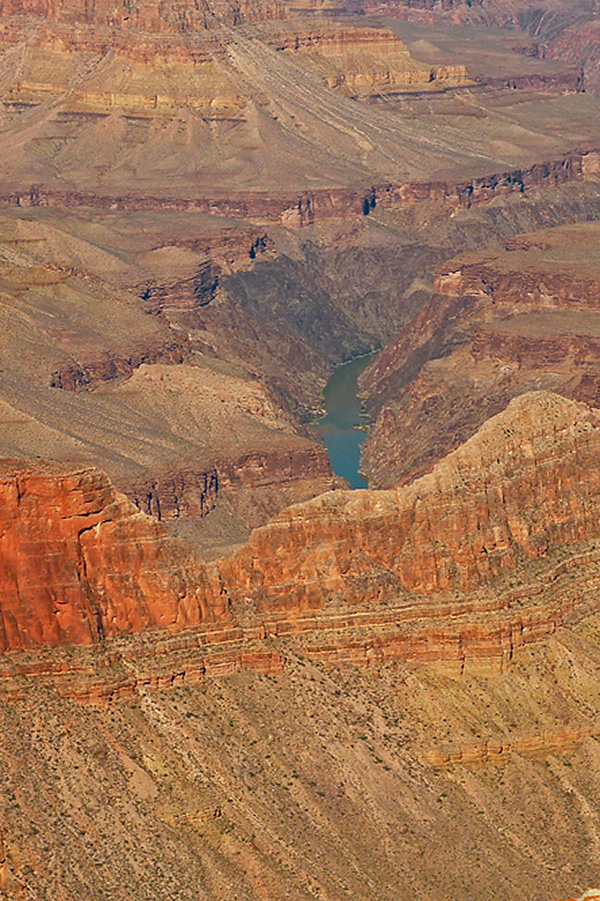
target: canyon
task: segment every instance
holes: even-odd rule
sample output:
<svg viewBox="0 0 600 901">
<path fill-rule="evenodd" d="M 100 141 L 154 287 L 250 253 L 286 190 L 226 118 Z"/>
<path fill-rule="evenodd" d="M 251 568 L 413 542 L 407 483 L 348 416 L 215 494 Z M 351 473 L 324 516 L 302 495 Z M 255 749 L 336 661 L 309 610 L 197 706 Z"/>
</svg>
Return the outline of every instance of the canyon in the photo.
<svg viewBox="0 0 600 901">
<path fill-rule="evenodd" d="M 600 118 L 593 4 L 556 1 L 262 0 L 157 3 L 0 0 L 0 899 L 99 899 L 347 899 L 471 901 L 591 897 L 599 882 L 600 452 L 599 290 Z M 369 488 L 353 491 L 333 470 L 315 425 L 334 366 L 372 353 L 359 385 L 369 428 L 360 461 Z"/>
<path fill-rule="evenodd" d="M 428 305 L 363 377 L 376 401 L 377 419 L 367 443 L 365 465 L 374 485 L 387 486 L 426 470 L 434 462 L 474 432 L 489 416 L 504 408 L 509 399 L 531 389 L 546 388 L 597 405 L 595 318 L 598 290 L 594 265 L 598 232 L 595 222 L 580 226 L 550 229 L 508 240 L 500 253 L 473 255 L 452 259 L 437 272 L 434 296 Z"/>
<path fill-rule="evenodd" d="M 523 780 L 543 791 L 542 814 L 562 822 L 561 849 L 543 844 L 535 878 L 556 898 L 567 883 L 598 879 L 587 855 L 586 825 L 568 798 L 589 796 L 600 711 L 597 684 L 598 505 L 600 420 L 597 410 L 548 392 L 532 392 L 519 397 L 427 476 L 397 491 L 332 492 L 282 512 L 235 553 L 208 564 L 115 490 L 99 472 L 38 463 L 4 465 L 3 535 L 0 539 L 4 654 L 0 658 L 0 710 L 8 723 L 22 717 L 23 728 L 6 725 L 3 759 L 8 802 L 3 815 L 4 890 L 18 898 L 48 882 L 36 836 L 49 828 L 71 834 L 86 859 L 109 843 L 121 853 L 101 866 L 108 880 L 139 891 L 123 863 L 141 857 L 153 867 L 155 841 L 160 841 L 162 866 L 154 871 L 155 885 L 184 898 L 186 889 L 172 880 L 170 860 L 184 860 L 205 897 L 220 896 L 211 880 L 253 897 L 257 876 L 276 893 L 354 895 L 359 882 L 393 865 L 406 890 L 419 897 L 429 890 L 431 863 L 423 861 L 422 829 L 437 848 L 434 869 L 443 891 L 478 898 L 478 883 L 446 866 L 440 819 L 460 813 L 465 853 L 480 822 L 504 795 L 513 808 Z M 532 820 L 507 817 L 482 833 L 486 855 L 496 848 L 495 894 L 509 898 L 532 870 L 519 856 L 522 841 L 532 841 Z M 117 807 L 89 834 L 86 811 L 63 806 L 93 775 L 94 792 L 110 785 Z M 346 830 L 358 828 L 367 815 L 397 836 L 378 863 L 373 846 L 349 843 Z M 52 874 L 67 891 L 95 897 L 93 883 L 60 852 Z M 46 807 L 22 790 L 58 771 L 65 773 L 56 803 Z M 392 786 L 421 811 L 405 820 L 384 801 Z M 272 817 L 268 837 L 251 833 L 257 801 Z M 278 709 L 297 705 L 292 744 Z M 383 775 L 385 788 L 365 807 L 364 802 Z M 137 835 L 135 851 L 125 838 L 124 824 Z M 320 866 L 306 868 L 318 842 Z M 289 810 L 298 818 L 293 840 L 289 832 Z M 124 779 L 131 799 L 124 809 L 121 802 Z M 330 817 L 341 818 L 329 844 Z M 351 858 L 355 875 L 340 876 Z M 485 777 L 489 766 L 507 775 Z M 473 779 L 480 785 L 473 809 Z"/>
</svg>

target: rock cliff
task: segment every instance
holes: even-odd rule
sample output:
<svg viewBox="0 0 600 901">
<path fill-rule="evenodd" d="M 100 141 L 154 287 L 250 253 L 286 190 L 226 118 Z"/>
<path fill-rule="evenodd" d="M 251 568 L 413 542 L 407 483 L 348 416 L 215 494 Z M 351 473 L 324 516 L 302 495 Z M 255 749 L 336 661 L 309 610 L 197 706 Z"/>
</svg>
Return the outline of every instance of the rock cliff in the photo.
<svg viewBox="0 0 600 901">
<path fill-rule="evenodd" d="M 466 439 L 490 416 L 503 409 L 512 397 L 533 389 L 547 389 L 597 405 L 600 368 L 598 353 L 598 277 L 595 265 L 595 255 L 599 233 L 596 224 L 581 227 L 554 229 L 506 241 L 505 251 L 470 255 L 450 261 L 438 270 L 433 299 L 363 375 L 363 385 L 371 399 L 367 403 L 376 420 L 367 443 L 363 463 L 373 486 L 386 487 L 428 470 L 435 461 Z"/>
<path fill-rule="evenodd" d="M 446 662 L 461 667 L 465 656 L 497 659 L 498 665 L 519 646 L 551 633 L 561 623 L 585 613 L 593 580 L 590 569 L 586 590 L 577 599 L 569 592 L 550 601 L 540 587 L 571 571 L 568 562 L 557 567 L 556 551 L 588 542 L 598 533 L 600 417 L 596 410 L 541 391 L 518 398 L 467 443 L 410 486 L 392 491 L 333 492 L 291 507 L 257 530 L 237 553 L 208 567 L 167 536 L 160 524 L 138 512 L 95 471 L 5 464 L 2 563 L 5 574 L 2 606 L 4 651 L 36 644 L 87 643 L 123 633 L 152 628 L 178 630 L 223 618 L 231 603 L 239 641 L 292 632 L 314 634 L 312 653 L 319 658 L 360 663 L 397 658 Z M 499 577 L 508 578 L 523 563 L 547 558 L 553 574 L 539 574 L 534 605 L 519 611 L 520 593 L 476 594 Z M 372 606 L 372 613 L 351 612 L 356 606 Z M 40 507 L 49 512 L 45 520 L 35 516 Z M 232 638 L 214 636 L 215 647 Z M 593 566 L 593 548 L 584 551 Z M 305 612 L 323 611 L 315 618 Z"/>
<path fill-rule="evenodd" d="M 167 5 L 163 4 L 141 3 L 133 6 L 124 0 L 116 3 L 98 2 L 91 6 L 82 8 L 80 4 L 62 0 L 5 0 L 0 9 L 0 15 L 5 18 L 29 16 L 38 17 L 44 21 L 78 25 L 92 25 L 123 28 L 158 34 L 178 34 L 207 29 L 210 17 L 218 13 L 233 22 L 247 12 L 249 20 L 268 18 L 271 14 L 280 17 L 285 15 L 285 8 L 275 0 L 269 0 L 261 7 L 259 0 L 241 3 L 237 8 L 225 2 L 194 2 L 183 0 Z"/>
<path fill-rule="evenodd" d="M 273 257 L 266 234 L 261 230 L 198 218 L 141 221 L 133 228 L 115 212 L 90 224 L 54 216 L 5 218 L 0 222 L 0 312 L 5 340 L 0 343 L 0 414 L 8 425 L 1 435 L 1 457 L 52 458 L 97 466 L 144 511 L 167 521 L 202 518 L 226 497 L 233 498 L 240 512 L 234 516 L 242 533 L 290 502 L 303 500 L 334 485 L 326 453 L 290 414 L 278 392 L 268 384 L 268 372 L 259 378 L 255 362 L 222 346 L 223 337 L 237 334 L 221 304 L 208 322 L 207 306 L 219 306 L 218 277 L 232 276 L 254 266 L 258 257 Z M 242 503 L 236 499 L 242 487 L 249 493 Z M 87 240 L 90 226 L 97 240 Z M 280 353 L 286 353 L 279 333 Z"/>
<path fill-rule="evenodd" d="M 597 8 L 583 0 L 556 0 L 543 6 L 534 0 L 497 0 L 493 3 L 482 0 L 384 0 L 380 2 L 368 0 L 360 6 L 368 13 L 386 14 L 407 21 L 433 24 L 438 23 L 507 28 L 523 34 L 522 44 L 514 43 L 514 51 L 542 59 L 553 59 L 576 64 L 582 73 L 581 85 L 587 91 L 599 93 L 599 67 L 600 59 L 598 39 L 600 25 Z"/>
<path fill-rule="evenodd" d="M 72 190 L 35 183 L 17 190 L 0 190 L 0 207 L 40 207 L 75 208 L 80 207 L 128 212 L 168 210 L 216 215 L 241 220 L 249 219 L 296 229 L 332 220 L 359 221 L 377 208 L 394 211 L 415 210 L 420 226 L 451 217 L 458 212 L 515 194 L 519 195 L 597 177 L 599 150 L 591 148 L 569 151 L 562 156 L 537 162 L 530 166 L 500 170 L 465 180 L 450 178 L 431 181 L 426 179 L 364 184 L 363 188 L 320 188 L 293 193 L 282 191 L 274 195 L 267 191 L 221 191 L 184 197 L 162 192 L 156 194 L 129 190 L 103 192 L 98 190 Z"/>
<path fill-rule="evenodd" d="M 180 548 L 155 521 L 142 514 L 122 495 L 116 492 L 105 477 L 93 469 L 75 470 L 66 467 L 3 462 L 0 486 L 2 514 L 0 537 L 0 646 L 4 652 L 42 645 L 89 644 L 102 638 L 149 628 L 178 628 L 225 616 L 223 604 L 213 601 L 204 569 Z"/>
<path fill-rule="evenodd" d="M 584 801 L 595 788 L 600 697 L 598 693 L 600 412 L 545 391 L 519 397 L 429 475 L 398 491 L 335 492 L 283 512 L 234 556 L 207 566 L 119 495 L 95 469 L 4 461 L 0 474 L 0 717 L 4 739 L 0 753 L 6 788 L 0 799 L 0 890 L 15 898 L 41 894 L 49 884 L 97 899 L 97 872 L 72 876 L 74 847 L 135 898 L 155 865 L 150 899 L 186 894 L 180 867 L 211 901 L 242 889 L 247 897 L 306 897 L 306 886 L 333 900 L 341 884 L 359 898 L 366 878 L 385 901 L 395 901 L 400 881 L 420 901 L 442 886 L 445 896 L 480 901 L 481 867 L 471 873 L 465 841 L 447 846 L 451 828 L 493 856 L 485 881 L 499 898 L 535 897 L 542 874 L 547 897 L 565 897 L 598 880 L 586 846 L 590 821 Z M 545 839 L 549 822 L 561 833 L 557 849 Z M 389 835 L 383 851 L 373 820 Z M 268 810 L 268 838 L 256 829 Z M 538 855 L 522 855 L 534 837 Z M 41 788 L 55 779 L 51 798 Z"/>
<path fill-rule="evenodd" d="M 600 418 L 595 411 L 543 391 L 514 399 L 505 412 L 489 420 L 474 437 L 438 464 L 431 474 L 395 491 L 335 492 L 286 510 L 267 525 L 254 531 L 246 547 L 222 566 L 224 582 L 233 597 L 252 598 L 260 609 L 320 607 L 335 596 L 350 602 L 375 601 L 403 590 L 422 593 L 471 588 L 515 567 L 521 559 L 543 557 L 550 549 L 591 538 L 598 529 L 593 510 L 600 490 L 600 473 L 595 462 L 600 440 Z"/>
<path fill-rule="evenodd" d="M 427 66 L 412 58 L 404 42 L 395 34 L 384 29 L 347 27 L 327 27 L 322 24 L 315 30 L 313 22 L 308 21 L 304 30 L 299 22 L 279 33 L 273 28 L 268 31 L 270 45 L 279 51 L 289 54 L 320 76 L 326 86 L 361 99 L 373 95 L 387 96 L 396 92 L 441 90 L 473 83 L 465 65 Z"/>
<path fill-rule="evenodd" d="M 560 110 L 565 132 L 538 122 L 533 126 L 517 107 L 509 129 L 495 99 L 497 90 L 513 106 L 512 94 L 537 90 L 559 93 L 578 89 L 576 67 L 561 67 L 507 52 L 516 64 L 505 73 L 479 72 L 474 79 L 461 50 L 421 59 L 396 32 L 379 27 L 364 27 L 364 20 L 296 18 L 280 3 L 179 2 L 174 8 L 145 1 L 135 5 L 97 3 L 85 10 L 71 3 L 6 3 L 0 14 L 0 84 L 5 128 L 13 129 L 21 152 L 2 155 L 2 201 L 102 208 L 190 210 L 292 223 L 312 220 L 305 207 L 309 202 L 321 218 L 343 215 L 349 205 L 360 215 L 370 186 L 396 185 L 432 184 L 456 194 L 456 186 L 530 168 L 541 161 L 556 161 L 579 147 L 599 143 L 594 117 L 587 117 L 584 126 L 576 108 Z M 383 103 L 356 103 L 354 98 L 386 100 L 407 93 L 440 95 L 433 141 L 428 110 L 420 107 L 406 114 Z M 444 95 L 473 83 L 490 85 L 490 94 L 479 94 L 477 112 L 469 111 L 469 128 L 464 128 L 464 103 L 452 100 L 448 117 Z M 282 155 L 275 182 L 263 169 L 263 147 Z M 304 174 L 307 149 L 313 165 L 311 179 Z M 541 101 L 551 121 L 555 110 Z"/>
</svg>

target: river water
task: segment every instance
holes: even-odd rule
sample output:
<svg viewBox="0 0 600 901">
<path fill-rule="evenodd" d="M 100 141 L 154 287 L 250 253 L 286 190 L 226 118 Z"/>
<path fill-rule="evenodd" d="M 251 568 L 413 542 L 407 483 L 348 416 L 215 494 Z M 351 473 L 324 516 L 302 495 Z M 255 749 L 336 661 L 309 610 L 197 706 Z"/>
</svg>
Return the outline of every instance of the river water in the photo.
<svg viewBox="0 0 600 901">
<path fill-rule="evenodd" d="M 359 428 L 365 421 L 361 409 L 361 402 L 358 396 L 358 377 L 373 358 L 373 354 L 368 354 L 354 359 L 346 363 L 336 366 L 325 388 L 324 395 L 324 407 L 327 414 L 315 425 L 325 441 L 333 472 L 347 480 L 352 488 L 367 488 L 367 483 L 359 473 L 360 459 L 360 447 L 366 436 L 365 430 Z"/>
</svg>

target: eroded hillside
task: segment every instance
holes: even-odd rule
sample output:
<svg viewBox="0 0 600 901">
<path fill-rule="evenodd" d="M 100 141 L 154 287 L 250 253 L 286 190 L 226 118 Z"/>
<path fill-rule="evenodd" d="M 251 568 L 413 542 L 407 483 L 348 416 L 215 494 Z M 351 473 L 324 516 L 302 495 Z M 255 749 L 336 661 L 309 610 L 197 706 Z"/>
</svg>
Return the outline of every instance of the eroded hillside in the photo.
<svg viewBox="0 0 600 901">
<path fill-rule="evenodd" d="M 206 567 L 95 474 L 43 468 L 4 473 L 7 495 L 0 552 L 3 573 L 16 572 L 21 611 L 3 599 L 5 652 L 0 660 L 2 729 L 2 890 L 9 896 L 103 897 L 106 885 L 132 898 L 290 897 L 481 898 L 482 880 L 497 898 L 515 898 L 534 888 L 550 899 L 597 881 L 593 801 L 598 791 L 598 519 L 598 413 L 554 395 L 543 393 L 521 397 L 425 478 L 397 492 L 342 492 L 291 509 L 253 537 L 237 556 Z M 30 514 L 43 494 L 57 521 L 45 534 Z M 47 601 L 31 580 L 32 546 L 40 554 L 36 571 Z M 61 632 L 45 626 L 53 604 L 60 613 Z M 422 551 L 418 567 L 410 564 L 417 547 Z"/>
</svg>

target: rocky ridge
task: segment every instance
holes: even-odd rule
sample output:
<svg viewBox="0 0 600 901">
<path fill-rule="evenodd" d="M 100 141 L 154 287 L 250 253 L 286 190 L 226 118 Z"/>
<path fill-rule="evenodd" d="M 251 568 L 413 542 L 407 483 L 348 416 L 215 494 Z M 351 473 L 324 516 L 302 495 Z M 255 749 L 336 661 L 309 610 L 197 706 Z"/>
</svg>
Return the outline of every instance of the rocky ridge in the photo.
<svg viewBox="0 0 600 901">
<path fill-rule="evenodd" d="M 210 196 L 189 198 L 130 193 L 108 194 L 86 191 L 58 190 L 37 184 L 18 191 L 0 192 L 0 207 L 45 207 L 72 208 L 83 207 L 102 210 L 140 211 L 167 210 L 205 214 L 284 225 L 289 228 L 301 228 L 332 219 L 359 219 L 370 214 L 376 207 L 386 210 L 409 210 L 413 207 L 435 206 L 438 216 L 450 217 L 461 209 L 467 209 L 500 198 L 596 177 L 599 171 L 598 150 L 594 148 L 569 152 L 560 158 L 536 163 L 529 167 L 497 172 L 464 181 L 427 181 L 372 184 L 358 190 L 334 188 L 303 191 L 295 196 L 274 196 L 256 191 L 247 194 L 228 192 L 225 197 L 216 192 Z"/>
<path fill-rule="evenodd" d="M 576 893 L 597 882 L 593 812 L 597 807 L 597 593 L 597 413 L 548 393 L 523 396 L 429 475 L 398 491 L 321 494 L 335 485 L 323 450 L 304 426 L 333 363 L 388 341 L 430 301 L 432 268 L 451 255 L 547 223 L 598 215 L 597 101 L 582 92 L 577 69 L 499 48 L 500 64 L 475 69 L 478 39 L 469 36 L 445 58 L 432 46 L 359 19 L 318 18 L 332 3 L 296 3 L 317 14 L 301 21 L 278 3 L 74 4 L 23 1 L 2 6 L 0 61 L 1 124 L 0 317 L 7 340 L 0 343 L 0 457 L 20 458 L 6 465 L 0 558 L 6 578 L 0 670 L 0 891 L 19 898 L 141 897 L 167 899 L 346 898 L 444 897 L 480 901 L 482 883 L 497 900 Z M 512 366 L 525 357 L 557 365 L 561 341 L 587 378 L 587 398 L 595 405 L 595 323 L 580 318 L 576 339 L 560 318 L 502 323 L 486 314 L 474 330 L 471 348 L 482 370 L 492 354 Z M 481 779 L 466 762 L 499 742 L 511 746 L 500 778 L 487 766 Z M 424 756 L 465 748 L 449 776 Z M 185 542 L 211 548 L 210 563 Z"/>
<path fill-rule="evenodd" d="M 286 503 L 306 498 L 334 484 L 326 454 L 286 410 L 280 395 L 241 360 L 219 362 L 198 317 L 217 297 L 220 280 L 252 266 L 267 250 L 264 232 L 226 222 L 206 223 L 196 218 L 175 222 L 141 222 L 138 229 L 114 212 L 90 224 L 77 217 L 69 223 L 61 216 L 2 218 L 0 243 L 1 315 L 10 338 L 0 350 L 4 363 L 1 386 L 4 456 L 43 458 L 50 452 L 54 459 L 98 465 L 141 509 L 167 521 L 202 518 L 224 497 L 248 490 L 239 521 L 253 525 Z M 101 246 L 89 240 L 87 230 L 101 234 Z"/>
<path fill-rule="evenodd" d="M 87 689 L 73 687 L 73 695 L 110 698 L 144 684 L 169 684 L 174 667 L 203 679 L 206 673 L 246 666 L 281 666 L 281 657 L 264 647 L 265 639 L 294 640 L 315 660 L 377 667 L 393 659 L 432 663 L 458 675 L 466 666 L 502 671 L 519 648 L 553 634 L 560 626 L 581 619 L 592 611 L 598 561 L 595 545 L 600 477 L 597 466 L 600 423 L 596 411 L 544 392 L 520 397 L 425 477 L 398 491 L 335 492 L 286 510 L 266 526 L 258 528 L 237 554 L 209 565 L 201 563 L 182 544 L 167 537 L 160 524 L 138 512 L 96 472 L 6 466 L 7 518 L 3 553 L 7 595 L 3 604 L 4 650 L 66 643 L 85 644 L 150 629 L 188 630 L 181 641 L 152 654 L 159 666 L 156 677 L 144 672 L 146 654 L 134 643 L 119 650 L 107 642 L 106 653 L 136 661 L 140 676 L 98 683 L 98 672 Z M 68 668 L 30 664 L 9 653 L 5 671 L 8 683 L 20 672 L 74 675 Z M 51 515 L 43 525 L 31 516 L 43 497 Z M 534 589 L 526 574 L 533 560 L 539 569 Z"/>
</svg>

